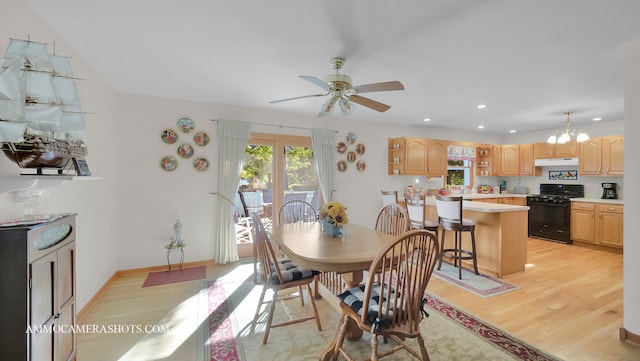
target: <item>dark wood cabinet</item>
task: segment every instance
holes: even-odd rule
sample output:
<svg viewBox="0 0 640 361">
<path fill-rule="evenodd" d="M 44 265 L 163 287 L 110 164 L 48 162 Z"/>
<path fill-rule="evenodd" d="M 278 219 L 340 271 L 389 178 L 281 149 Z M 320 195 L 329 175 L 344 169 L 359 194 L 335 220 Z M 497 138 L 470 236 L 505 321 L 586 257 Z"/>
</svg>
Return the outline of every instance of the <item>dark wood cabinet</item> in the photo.
<svg viewBox="0 0 640 361">
<path fill-rule="evenodd" d="M 0 302 L 3 311 L 0 315 L 0 323 L 3 328 L 3 336 L 0 340 L 0 360 L 59 361 L 76 360 L 76 338 L 73 329 L 76 323 L 75 252 L 75 214 L 54 217 L 51 221 L 22 225 L 3 225 L 0 229 L 0 262 L 3 266 L 0 272 L 0 287 L 2 291 Z"/>
</svg>

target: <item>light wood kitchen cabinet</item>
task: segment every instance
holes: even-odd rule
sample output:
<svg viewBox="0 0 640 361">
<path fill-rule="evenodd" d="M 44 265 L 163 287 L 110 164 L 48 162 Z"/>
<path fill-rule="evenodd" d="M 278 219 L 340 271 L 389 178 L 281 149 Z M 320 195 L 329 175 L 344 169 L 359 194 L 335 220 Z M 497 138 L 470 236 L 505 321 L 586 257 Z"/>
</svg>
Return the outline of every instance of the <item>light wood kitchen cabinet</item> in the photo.
<svg viewBox="0 0 640 361">
<path fill-rule="evenodd" d="M 551 144 L 544 142 L 537 143 L 533 144 L 534 150 L 534 158 L 537 159 L 564 158 L 573 158 L 578 157 L 578 145 L 575 141 L 571 141 L 564 144 Z"/>
<path fill-rule="evenodd" d="M 490 146 L 480 146 L 476 148 L 476 176 L 493 176 L 493 148 Z"/>
<path fill-rule="evenodd" d="M 440 140 L 428 139 L 427 142 L 427 154 L 426 156 L 427 176 L 446 176 L 448 172 L 448 143 Z"/>
<path fill-rule="evenodd" d="M 624 137 L 620 135 L 618 136 L 608 136 L 602 138 L 602 163 L 603 175 L 624 175 Z"/>
<path fill-rule="evenodd" d="M 520 144 L 519 147 L 520 171 L 520 175 L 531 176 L 541 176 L 541 167 L 535 167 L 534 146 L 533 144 Z"/>
<path fill-rule="evenodd" d="M 571 239 L 575 241 L 579 241 L 591 243 L 595 243 L 595 204 L 591 203 L 577 202 L 572 202 L 571 207 Z"/>
<path fill-rule="evenodd" d="M 624 138 L 621 136 L 612 136 L 592 138 L 580 144 L 579 161 L 579 175 L 624 175 Z"/>
<path fill-rule="evenodd" d="M 405 138 L 405 175 L 426 175 L 427 150 L 428 151 L 426 139 L 414 138 Z"/>
<path fill-rule="evenodd" d="M 390 138 L 388 141 L 388 154 L 389 170 L 388 174 L 393 175 L 414 175 L 437 176 L 445 176 L 447 173 L 448 143 L 444 141 L 420 138 L 406 137 L 400 138 Z"/>
<path fill-rule="evenodd" d="M 572 202 L 571 209 L 571 240 L 578 241 L 600 245 L 621 248 L 623 247 L 623 205 L 602 203 L 576 202 Z"/>
<path fill-rule="evenodd" d="M 504 176 L 516 176 L 520 174 L 519 146 L 517 143 L 512 145 L 501 145 L 501 164 L 500 171 L 499 175 Z"/>
<path fill-rule="evenodd" d="M 500 173 L 502 165 L 501 166 L 502 160 L 501 146 L 497 145 L 493 145 L 492 148 L 492 175 L 497 176 L 497 175 L 501 175 Z"/>
<path fill-rule="evenodd" d="M 597 204 L 596 207 L 596 215 L 598 218 L 598 222 L 596 222 L 596 239 L 600 244 L 610 246 L 623 248 L 623 205 Z"/>
</svg>

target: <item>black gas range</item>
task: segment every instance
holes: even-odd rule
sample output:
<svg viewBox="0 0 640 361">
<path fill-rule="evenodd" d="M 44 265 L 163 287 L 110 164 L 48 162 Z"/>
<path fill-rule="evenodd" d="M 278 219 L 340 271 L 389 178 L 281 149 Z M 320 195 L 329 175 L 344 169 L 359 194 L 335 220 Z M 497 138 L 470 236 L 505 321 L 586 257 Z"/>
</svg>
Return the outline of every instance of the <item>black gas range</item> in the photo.
<svg viewBox="0 0 640 361">
<path fill-rule="evenodd" d="M 529 212 L 528 231 L 529 237 L 539 238 L 568 244 L 572 243 L 570 236 L 571 225 L 570 222 L 570 199 L 577 197 L 584 197 L 584 185 L 572 184 L 540 184 L 540 194 L 527 196 L 527 204 L 530 208 Z"/>
</svg>

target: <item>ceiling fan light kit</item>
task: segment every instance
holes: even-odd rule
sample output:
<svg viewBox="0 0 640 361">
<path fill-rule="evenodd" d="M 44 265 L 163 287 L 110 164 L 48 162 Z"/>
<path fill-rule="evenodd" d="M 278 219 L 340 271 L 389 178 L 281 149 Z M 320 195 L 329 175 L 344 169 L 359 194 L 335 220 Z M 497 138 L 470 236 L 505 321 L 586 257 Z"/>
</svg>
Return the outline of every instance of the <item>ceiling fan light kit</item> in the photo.
<svg viewBox="0 0 640 361">
<path fill-rule="evenodd" d="M 277 100 L 272 101 L 269 103 L 275 103 L 312 97 L 316 97 L 330 95 L 330 97 L 322 106 L 318 116 L 327 116 L 333 114 L 337 103 L 342 114 L 346 116 L 352 113 L 355 107 L 352 103 L 356 103 L 365 107 L 381 112 L 388 110 L 390 106 L 356 94 L 360 93 L 385 91 L 404 90 L 404 86 L 398 81 L 392 81 L 380 83 L 375 83 L 356 86 L 352 86 L 352 81 L 351 77 L 338 73 L 346 61 L 342 58 L 333 58 L 330 62 L 332 68 L 336 70 L 335 74 L 328 75 L 320 79 L 316 77 L 308 76 L 301 76 L 299 77 L 321 87 L 327 93 L 321 94 L 315 94 Z"/>
</svg>

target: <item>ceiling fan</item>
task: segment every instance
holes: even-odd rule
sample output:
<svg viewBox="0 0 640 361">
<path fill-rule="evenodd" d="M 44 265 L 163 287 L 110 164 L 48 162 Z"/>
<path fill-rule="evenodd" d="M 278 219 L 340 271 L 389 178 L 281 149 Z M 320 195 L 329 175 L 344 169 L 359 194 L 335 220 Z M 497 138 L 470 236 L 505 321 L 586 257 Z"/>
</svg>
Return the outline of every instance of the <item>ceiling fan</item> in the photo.
<svg viewBox="0 0 640 361">
<path fill-rule="evenodd" d="M 333 58 L 330 62 L 331 66 L 336 72 L 320 79 L 316 77 L 308 76 L 301 76 L 299 77 L 319 86 L 325 91 L 325 93 L 315 94 L 270 101 L 270 103 L 276 103 L 312 97 L 317 97 L 330 95 L 330 98 L 324 103 L 318 116 L 326 116 L 332 114 L 337 104 L 344 115 L 350 114 L 353 109 L 351 102 L 361 105 L 380 112 L 384 112 L 390 108 L 390 106 L 359 95 L 360 93 L 386 91 L 400 90 L 404 90 L 404 86 L 398 81 L 393 81 L 353 86 L 350 76 L 338 73 L 346 61 L 342 58 Z"/>
</svg>

